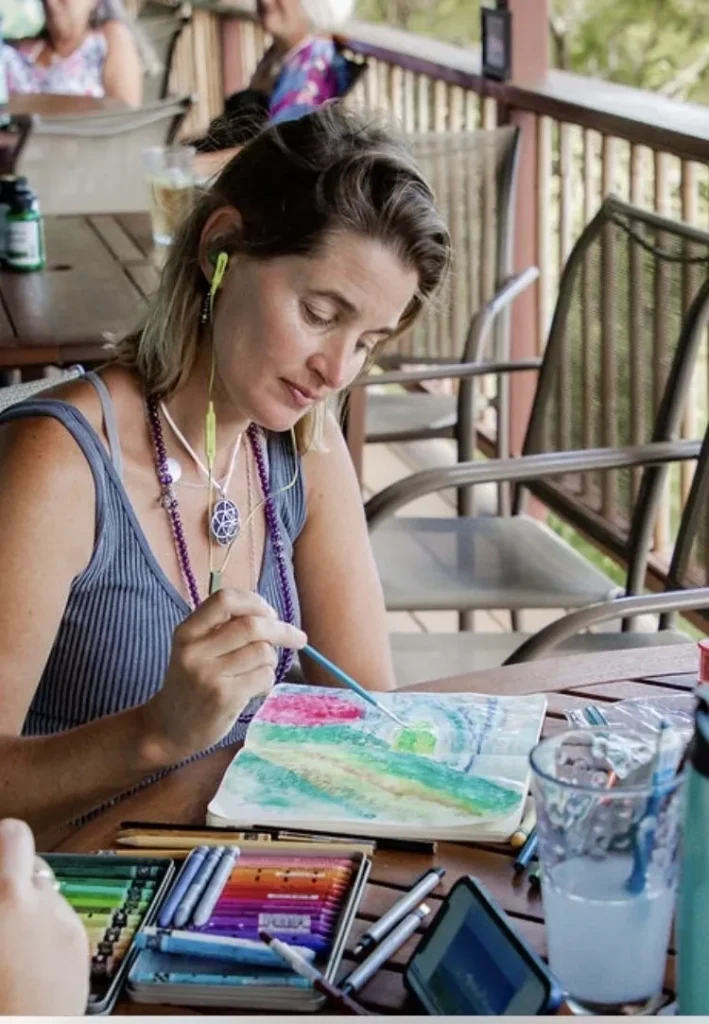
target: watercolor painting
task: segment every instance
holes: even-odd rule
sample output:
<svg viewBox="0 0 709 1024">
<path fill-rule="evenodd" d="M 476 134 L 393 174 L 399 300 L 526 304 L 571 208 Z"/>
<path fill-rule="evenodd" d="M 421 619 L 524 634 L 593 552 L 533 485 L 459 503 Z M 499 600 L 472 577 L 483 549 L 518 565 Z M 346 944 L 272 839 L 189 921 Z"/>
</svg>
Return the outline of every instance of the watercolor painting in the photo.
<svg viewBox="0 0 709 1024">
<path fill-rule="evenodd" d="M 405 724 L 403 729 L 351 691 L 283 683 L 271 693 L 251 723 L 243 749 L 236 754 L 209 809 L 209 822 L 242 825 L 277 823 L 293 827 L 330 828 L 353 833 L 366 828 L 366 833 L 461 839 L 510 835 L 519 821 L 529 785 L 529 753 L 539 736 L 546 706 L 544 696 L 510 697 L 440 693 L 392 693 L 380 697 Z"/>
</svg>

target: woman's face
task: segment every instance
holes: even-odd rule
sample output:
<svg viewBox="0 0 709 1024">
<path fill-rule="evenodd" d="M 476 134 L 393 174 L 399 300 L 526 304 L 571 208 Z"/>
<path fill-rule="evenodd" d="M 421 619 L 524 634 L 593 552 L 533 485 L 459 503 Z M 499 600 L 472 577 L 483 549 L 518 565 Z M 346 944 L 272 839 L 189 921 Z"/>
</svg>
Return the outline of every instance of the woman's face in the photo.
<svg viewBox="0 0 709 1024">
<path fill-rule="evenodd" d="M 296 40 L 310 32 L 310 25 L 299 0 L 257 0 L 257 14 L 263 29 L 277 40 Z"/>
<path fill-rule="evenodd" d="M 90 17 L 96 5 L 96 0 L 44 0 L 44 3 L 49 29 L 63 36 L 71 37 L 78 36 L 86 31 L 89 25 Z"/>
<path fill-rule="evenodd" d="M 272 431 L 288 431 L 312 406 L 349 385 L 361 370 L 373 349 L 395 331 L 417 288 L 419 276 L 389 248 L 373 240 L 342 232 L 333 234 L 321 253 L 315 256 L 287 256 L 263 262 L 238 256 L 231 259 L 215 308 L 213 336 L 219 397 L 246 418 Z"/>
</svg>

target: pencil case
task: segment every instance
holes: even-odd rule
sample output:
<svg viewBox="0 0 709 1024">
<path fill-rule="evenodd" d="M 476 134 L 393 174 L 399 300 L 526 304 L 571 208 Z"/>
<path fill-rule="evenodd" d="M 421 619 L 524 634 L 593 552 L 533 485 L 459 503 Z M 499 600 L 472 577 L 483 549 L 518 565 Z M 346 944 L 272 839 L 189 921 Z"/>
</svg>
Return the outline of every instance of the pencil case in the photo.
<svg viewBox="0 0 709 1024">
<path fill-rule="evenodd" d="M 138 951 L 134 943 L 135 936 L 145 925 L 152 924 L 175 873 L 174 860 L 137 856 L 119 858 L 109 853 L 85 854 L 49 854 L 41 855 L 52 868 L 60 885 L 60 890 L 81 917 L 90 937 L 92 960 L 89 997 L 86 1014 L 108 1014 L 114 1006 L 127 975 Z"/>
<path fill-rule="evenodd" d="M 279 1010 L 312 1013 L 323 1005 L 324 997 L 313 989 L 308 981 L 298 976 L 284 964 L 282 968 L 259 968 L 239 963 L 145 949 L 140 951 L 132 963 L 126 983 L 127 994 L 135 1003 L 230 1009 Z M 371 858 L 360 850 L 351 850 L 346 855 L 353 864 L 349 882 L 341 897 L 339 909 L 327 927 L 328 940 L 324 947 L 315 942 L 311 946 L 315 956 L 314 963 L 329 981 L 335 981 L 353 924 L 362 899 L 372 863 Z M 341 859 L 345 854 L 340 844 L 331 859 Z M 295 945 L 304 940 L 296 931 L 291 938 Z M 319 851 L 312 858 L 321 863 L 324 855 Z M 271 858 L 264 854 L 263 864 L 266 869 Z M 209 932 L 206 928 L 195 928 L 195 934 Z M 237 927 L 233 933 L 236 938 L 242 934 Z M 163 899 L 163 906 L 170 897 L 169 891 Z"/>
</svg>

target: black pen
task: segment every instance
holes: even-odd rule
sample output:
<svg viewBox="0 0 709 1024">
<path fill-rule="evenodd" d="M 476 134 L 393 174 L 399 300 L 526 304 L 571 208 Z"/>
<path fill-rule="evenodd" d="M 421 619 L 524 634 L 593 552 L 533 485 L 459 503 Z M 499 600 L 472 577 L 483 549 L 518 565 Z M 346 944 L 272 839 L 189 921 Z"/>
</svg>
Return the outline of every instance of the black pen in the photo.
<svg viewBox="0 0 709 1024">
<path fill-rule="evenodd" d="M 436 888 L 445 873 L 445 868 L 432 868 L 422 874 L 415 882 L 410 890 L 386 913 L 376 922 L 369 927 L 361 937 L 354 949 L 355 956 L 368 951 L 378 943 L 412 911 L 421 904 L 422 900 Z"/>
<path fill-rule="evenodd" d="M 528 866 L 536 852 L 538 840 L 536 826 L 530 833 L 528 838 L 524 845 L 520 851 L 514 862 L 514 870 L 518 873 L 524 871 Z"/>
</svg>

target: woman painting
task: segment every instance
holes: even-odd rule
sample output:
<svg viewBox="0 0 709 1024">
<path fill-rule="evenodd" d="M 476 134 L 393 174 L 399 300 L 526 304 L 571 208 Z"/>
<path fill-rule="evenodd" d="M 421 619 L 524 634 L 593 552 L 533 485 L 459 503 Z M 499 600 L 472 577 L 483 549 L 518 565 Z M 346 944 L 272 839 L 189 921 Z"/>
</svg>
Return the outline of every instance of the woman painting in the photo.
<svg viewBox="0 0 709 1024">
<path fill-rule="evenodd" d="M 394 686 L 384 607 L 354 470 L 328 401 L 348 386 L 382 344 L 412 325 L 447 273 L 450 245 L 431 193 L 404 146 L 336 105 L 265 129 L 238 154 L 196 204 L 171 246 L 152 309 L 142 330 L 120 342 L 113 365 L 6 410 L 0 417 L 0 560 L 7 584 L 0 589 L 0 815 L 24 816 L 35 827 L 74 819 L 216 745 L 241 739 L 254 710 L 274 683 L 287 678 L 294 654 L 307 640 L 370 690 Z M 332 686 L 331 678 L 303 660 L 307 680 Z"/>
</svg>

